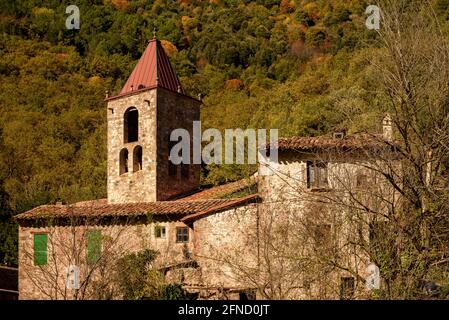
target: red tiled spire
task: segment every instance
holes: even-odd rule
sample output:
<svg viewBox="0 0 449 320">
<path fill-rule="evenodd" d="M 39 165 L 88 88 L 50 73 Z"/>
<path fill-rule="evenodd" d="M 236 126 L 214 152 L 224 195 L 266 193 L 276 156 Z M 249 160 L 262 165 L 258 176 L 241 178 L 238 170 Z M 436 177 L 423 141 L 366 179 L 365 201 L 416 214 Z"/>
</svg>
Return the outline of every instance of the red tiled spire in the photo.
<svg viewBox="0 0 449 320">
<path fill-rule="evenodd" d="M 170 63 L 168 58 L 159 40 L 155 39 L 150 40 L 148 45 L 142 56 L 119 94 L 123 95 L 146 88 L 152 88 L 159 87 L 184 94 L 186 94 L 173 68 Z"/>
</svg>

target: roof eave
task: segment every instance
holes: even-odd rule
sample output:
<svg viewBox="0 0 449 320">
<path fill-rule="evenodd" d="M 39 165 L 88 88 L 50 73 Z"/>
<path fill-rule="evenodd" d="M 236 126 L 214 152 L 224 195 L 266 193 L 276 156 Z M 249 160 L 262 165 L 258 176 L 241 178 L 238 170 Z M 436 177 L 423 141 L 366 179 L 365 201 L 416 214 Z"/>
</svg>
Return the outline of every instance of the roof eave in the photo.
<svg viewBox="0 0 449 320">
<path fill-rule="evenodd" d="M 246 204 L 259 202 L 261 198 L 258 194 L 253 194 L 248 196 L 236 199 L 233 203 L 226 204 L 200 212 L 188 215 L 180 219 L 180 221 L 186 223 L 190 223 L 197 220 L 215 213 L 222 212 L 222 211 L 241 206 Z"/>
<path fill-rule="evenodd" d="M 154 85 L 156 86 L 145 87 L 145 88 L 129 92 L 124 93 L 109 97 L 105 98 L 104 101 L 107 102 L 121 98 L 122 98 L 134 95 L 151 90 L 156 89 L 162 89 L 174 94 L 191 99 L 198 103 L 202 104 L 201 100 L 197 99 L 186 94 L 171 90 L 166 88 L 159 85 Z"/>
</svg>

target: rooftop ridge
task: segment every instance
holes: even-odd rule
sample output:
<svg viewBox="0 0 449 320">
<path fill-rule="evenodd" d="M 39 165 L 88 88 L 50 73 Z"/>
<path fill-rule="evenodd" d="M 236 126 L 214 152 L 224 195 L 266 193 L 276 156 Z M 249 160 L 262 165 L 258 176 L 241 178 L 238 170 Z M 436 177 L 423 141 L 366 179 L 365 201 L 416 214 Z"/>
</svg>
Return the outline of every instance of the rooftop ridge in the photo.
<svg viewBox="0 0 449 320">
<path fill-rule="evenodd" d="M 177 75 L 166 54 L 159 39 L 151 39 L 148 43 L 147 47 L 143 53 L 128 79 L 118 95 L 119 96 L 126 95 L 138 90 L 142 90 L 148 88 L 154 88 L 159 87 L 167 89 L 171 91 L 186 95 L 186 94 Z"/>
</svg>

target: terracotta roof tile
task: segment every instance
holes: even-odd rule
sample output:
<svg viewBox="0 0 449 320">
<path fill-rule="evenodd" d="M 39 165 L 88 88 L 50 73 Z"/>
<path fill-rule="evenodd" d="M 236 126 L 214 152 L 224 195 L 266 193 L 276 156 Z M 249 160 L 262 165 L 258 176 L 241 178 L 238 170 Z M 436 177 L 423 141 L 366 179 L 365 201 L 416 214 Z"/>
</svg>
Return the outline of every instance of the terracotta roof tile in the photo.
<svg viewBox="0 0 449 320">
<path fill-rule="evenodd" d="M 190 222 L 219 211 L 225 210 L 231 208 L 241 205 L 249 203 L 251 203 L 259 201 L 259 197 L 257 194 L 253 194 L 245 197 L 240 198 L 232 199 L 232 201 L 229 201 L 218 204 L 214 207 L 210 209 L 207 209 L 199 212 L 184 216 L 180 221 L 185 222 Z"/>
<path fill-rule="evenodd" d="M 205 199 L 218 199 L 223 198 L 236 192 L 248 189 L 257 182 L 255 177 L 251 177 L 249 178 L 240 180 L 206 189 L 180 199 L 177 201 L 185 201 Z"/>
<path fill-rule="evenodd" d="M 278 141 L 278 150 L 282 151 L 286 150 L 309 151 L 331 151 L 331 150 L 348 151 L 374 149 L 393 147 L 396 145 L 390 144 L 377 135 L 356 135 L 352 136 L 347 136 L 343 138 L 335 138 L 331 136 L 303 137 L 280 138 Z"/>
<path fill-rule="evenodd" d="M 219 199 L 225 196 L 241 190 L 255 183 L 255 177 L 242 180 L 211 188 L 177 200 L 139 203 L 115 204 L 108 204 L 107 199 L 84 201 L 68 205 L 43 205 L 16 216 L 15 219 L 19 220 L 30 220 L 38 218 L 59 217 L 105 217 L 128 216 L 141 216 L 146 214 L 176 216 L 181 217 L 198 213 L 213 212 L 222 208 L 228 208 L 243 202 L 248 201 L 249 197 L 229 199 Z M 251 200 L 254 200 L 257 196 L 253 194 Z"/>
<path fill-rule="evenodd" d="M 158 87 L 167 89 L 174 92 L 178 92 L 184 95 L 186 94 L 177 75 L 168 58 L 159 40 L 154 39 L 149 41 L 148 45 L 134 69 L 120 92 L 117 96 L 109 98 L 110 99 L 134 93 L 134 92 Z"/>
<path fill-rule="evenodd" d="M 111 204 L 93 203 L 90 205 L 44 205 L 37 207 L 22 214 L 15 216 L 15 219 L 20 220 L 55 217 L 53 218 L 72 217 L 108 217 L 131 216 L 143 216 L 148 214 L 159 215 L 166 215 L 183 216 L 206 211 L 212 211 L 216 208 L 231 206 L 239 201 L 236 199 L 216 199 L 214 200 L 180 201 L 164 201 L 143 203 Z"/>
</svg>

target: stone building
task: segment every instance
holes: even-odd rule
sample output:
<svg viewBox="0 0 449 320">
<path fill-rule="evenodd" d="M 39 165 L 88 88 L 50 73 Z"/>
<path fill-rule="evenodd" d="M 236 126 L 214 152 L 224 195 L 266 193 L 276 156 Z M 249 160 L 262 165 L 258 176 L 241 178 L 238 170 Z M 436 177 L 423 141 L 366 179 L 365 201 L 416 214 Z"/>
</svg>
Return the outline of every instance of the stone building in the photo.
<svg viewBox="0 0 449 320">
<path fill-rule="evenodd" d="M 365 269 L 373 263 L 368 252 L 375 243 L 373 227 L 384 222 L 378 217 L 388 213 L 390 207 L 399 206 L 399 197 L 385 179 L 380 168 L 385 165 L 399 166 L 398 158 L 395 150 L 396 146 L 391 140 L 391 123 L 384 121 L 383 134 L 346 136 L 344 132 L 336 132 L 331 135 L 315 137 L 295 137 L 278 140 L 278 161 L 259 168 L 258 193 L 261 199 L 259 210 L 263 212 L 259 225 L 269 225 L 268 231 L 272 233 L 268 239 L 271 243 L 279 241 L 278 247 L 274 247 L 273 251 L 281 251 L 284 256 L 289 256 L 283 267 L 290 265 L 293 261 L 296 272 L 288 272 L 283 283 L 285 291 L 292 290 L 282 298 L 331 299 L 346 298 L 365 299 L 370 297 L 370 292 L 366 290 L 366 280 L 371 273 Z M 272 236 L 276 231 L 275 223 L 287 236 Z M 276 216 L 275 222 L 263 222 L 264 218 L 269 220 L 272 214 Z"/>
<path fill-rule="evenodd" d="M 256 212 L 252 204 L 258 202 L 258 196 L 253 191 L 254 181 L 244 180 L 206 190 L 200 190 L 200 165 L 194 164 L 174 165 L 169 158 L 169 150 L 173 144 L 170 140 L 170 133 L 177 128 L 186 129 L 192 138 L 192 122 L 199 120 L 201 102 L 186 94 L 158 39 L 152 39 L 120 93 L 107 99 L 108 141 L 108 198 L 66 205 L 61 204 L 41 206 L 15 217 L 19 222 L 19 252 L 20 260 L 19 283 L 20 299 L 111 298 L 97 295 L 93 289 L 80 295 L 79 290 L 67 289 L 68 273 L 75 268 L 82 289 L 85 278 L 101 278 L 100 272 L 107 260 L 116 260 L 127 253 L 150 248 L 158 251 L 156 265 L 171 281 L 181 283 L 195 293 L 203 290 L 206 296 L 215 294 L 220 289 L 223 295 L 244 293 L 247 288 L 233 281 L 220 270 L 206 261 L 210 248 L 207 243 L 220 241 L 220 247 L 224 248 L 225 239 L 231 240 L 233 246 L 240 242 L 244 245 L 243 235 L 237 236 L 238 223 L 224 223 L 245 211 L 245 219 Z M 101 257 L 102 263 L 89 263 L 91 255 Z"/>
<path fill-rule="evenodd" d="M 200 189 L 200 166 L 195 164 L 174 165 L 169 159 L 170 135 L 173 129 L 184 128 L 192 135 L 192 122 L 199 120 L 201 102 L 186 94 L 159 41 L 152 39 L 119 95 L 107 97 L 108 143 L 108 164 L 107 199 L 68 204 L 43 205 L 15 217 L 19 223 L 19 285 L 20 299 L 105 299 L 122 297 L 109 279 L 116 261 L 128 253 L 149 249 L 158 251 L 154 266 L 164 274 L 167 281 L 182 284 L 185 290 L 200 299 L 299 298 L 339 298 L 345 292 L 353 296 L 362 286 L 359 278 L 366 276 L 363 271 L 368 261 L 358 252 L 346 247 L 341 269 L 328 271 L 321 263 L 298 266 L 298 261 L 313 261 L 310 252 L 328 255 L 327 246 L 317 248 L 308 240 L 318 237 L 323 244 L 331 232 L 337 235 L 332 242 L 353 235 L 353 226 L 345 221 L 344 208 L 347 195 L 366 187 L 376 179 L 364 164 L 378 161 L 377 153 L 384 150 L 382 137 L 347 137 L 343 134 L 326 137 L 281 139 L 278 146 L 279 163 L 260 166 L 259 173 L 246 179 L 205 190 Z M 328 278 L 325 286 L 309 275 L 319 276 L 324 273 Z M 333 198 L 339 188 L 344 190 L 345 197 Z M 391 135 L 388 122 L 385 129 Z M 368 237 L 363 229 L 360 236 Z M 361 289 L 359 297 L 366 297 Z M 286 256 L 278 255 L 285 250 Z"/>
</svg>

